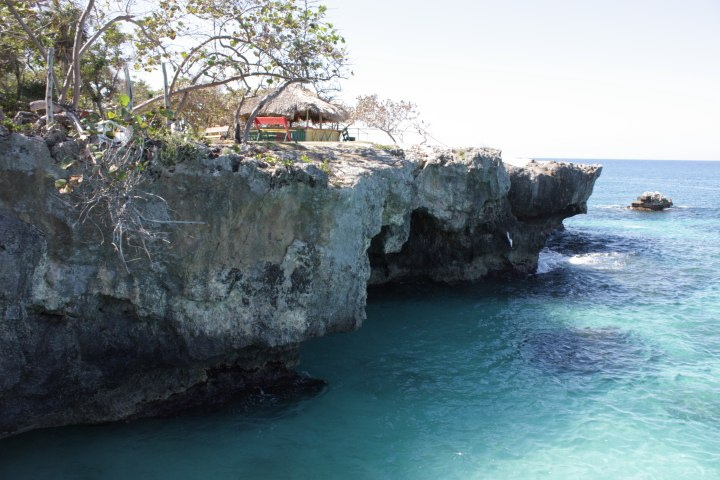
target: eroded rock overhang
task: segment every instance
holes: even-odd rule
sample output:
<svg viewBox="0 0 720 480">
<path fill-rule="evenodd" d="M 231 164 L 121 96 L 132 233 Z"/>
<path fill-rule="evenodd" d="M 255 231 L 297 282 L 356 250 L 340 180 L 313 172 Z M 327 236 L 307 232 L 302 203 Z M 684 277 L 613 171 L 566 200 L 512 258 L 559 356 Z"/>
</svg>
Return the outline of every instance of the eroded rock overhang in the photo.
<svg viewBox="0 0 720 480">
<path fill-rule="evenodd" d="M 43 139 L 12 135 L 0 140 L 0 387 L 0 435 L 46 426 L 98 422 L 153 415 L 258 384 L 279 382 L 297 365 L 297 343 L 326 333 L 356 329 L 363 322 L 367 285 L 399 281 L 466 281 L 496 274 L 533 272 L 546 237 L 568 216 L 583 211 L 601 167 L 549 163 L 510 169 L 502 163 L 499 151 L 490 149 L 389 151 L 360 144 L 283 151 L 284 161 L 269 165 L 254 155 L 231 154 L 153 170 L 142 188 L 150 194 L 139 208 L 166 230 L 168 243 L 153 244 L 146 252 L 127 247 L 130 260 L 126 267 L 110 244 L 111 228 L 101 210 L 79 222 L 78 199 L 58 193 L 54 182 L 73 173 L 62 168 Z M 189 220 L 197 224 L 175 224 L 172 220 Z"/>
</svg>

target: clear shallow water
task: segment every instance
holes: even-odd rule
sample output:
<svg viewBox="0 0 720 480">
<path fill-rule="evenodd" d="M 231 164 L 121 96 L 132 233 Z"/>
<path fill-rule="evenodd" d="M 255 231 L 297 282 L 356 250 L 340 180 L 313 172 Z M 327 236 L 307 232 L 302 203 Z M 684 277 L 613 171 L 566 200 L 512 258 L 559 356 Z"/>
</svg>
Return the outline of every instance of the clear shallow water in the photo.
<svg viewBox="0 0 720 480">
<path fill-rule="evenodd" d="M 206 415 L 104 426 L 51 429 L 0 441 L 0 478 L 205 478 L 222 479 L 257 478 L 434 479 L 599 478 L 720 478 L 720 212 L 720 162 L 603 162 L 604 170 L 591 199 L 589 214 L 566 220 L 567 230 L 552 241 L 542 256 L 540 273 L 524 280 L 453 287 L 410 287 L 371 293 L 367 321 L 359 332 L 321 338 L 304 345 L 302 369 L 330 381 L 330 388 L 319 397 L 291 404 L 273 404 L 251 410 L 237 407 Z M 628 211 L 624 206 L 645 190 L 658 190 L 672 197 L 678 208 L 659 213 Z"/>
</svg>

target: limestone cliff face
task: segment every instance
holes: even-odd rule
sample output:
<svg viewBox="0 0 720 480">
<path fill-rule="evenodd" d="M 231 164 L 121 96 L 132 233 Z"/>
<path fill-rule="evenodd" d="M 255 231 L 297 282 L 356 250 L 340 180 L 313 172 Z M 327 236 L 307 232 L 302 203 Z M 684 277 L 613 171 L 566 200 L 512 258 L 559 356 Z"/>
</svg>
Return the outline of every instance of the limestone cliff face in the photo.
<svg viewBox="0 0 720 480">
<path fill-rule="evenodd" d="M 109 243 L 110 234 L 101 214 L 81 223 L 72 196 L 58 194 L 53 181 L 69 174 L 56 163 L 43 139 L 11 135 L 0 140 L 0 437 L 43 426 L 100 422 L 162 414 L 247 394 L 258 386 L 294 386 L 305 381 L 294 375 L 298 342 L 330 332 L 354 330 L 363 323 L 367 285 L 406 280 L 458 281 L 478 279 L 491 274 L 534 271 L 545 238 L 567 216 L 582 212 L 601 168 L 558 164 L 532 164 L 525 168 L 506 168 L 495 150 L 413 150 L 403 158 L 360 145 L 310 148 L 302 151 L 330 166 L 330 174 L 291 151 L 285 164 L 269 165 L 254 158 L 232 155 L 156 170 L 143 189 L 151 194 L 142 206 L 144 214 L 167 232 L 169 243 L 149 247 L 150 258 L 128 245 L 127 269 Z M 192 219 L 200 224 L 160 223 Z"/>
</svg>

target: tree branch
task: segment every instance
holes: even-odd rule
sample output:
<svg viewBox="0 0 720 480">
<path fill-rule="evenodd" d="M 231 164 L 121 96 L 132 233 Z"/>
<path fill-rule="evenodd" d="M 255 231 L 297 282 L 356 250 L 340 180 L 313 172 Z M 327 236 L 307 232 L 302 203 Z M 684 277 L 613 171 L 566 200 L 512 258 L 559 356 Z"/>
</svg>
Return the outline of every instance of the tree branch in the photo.
<svg viewBox="0 0 720 480">
<path fill-rule="evenodd" d="M 75 111 L 79 105 L 81 89 L 82 89 L 80 64 L 82 35 L 83 28 L 88 17 L 95 3 L 95 0 L 88 0 L 88 4 L 83 12 L 76 25 L 74 42 L 72 54 L 73 56 L 73 63 L 72 63 L 74 71 L 73 92 L 73 99 L 72 106 Z"/>
<path fill-rule="evenodd" d="M 190 51 L 177 68 L 169 87 L 169 90 L 172 92 L 175 84 L 178 79 L 182 69 L 193 56 L 196 53 L 206 45 L 216 40 L 225 39 L 229 39 L 231 40 L 235 37 L 229 36 L 214 36 L 202 42 L 191 50 Z"/>
<path fill-rule="evenodd" d="M 14 17 L 18 22 L 22 28 L 26 33 L 31 41 L 38 49 L 45 59 L 47 57 L 47 51 L 39 40 L 34 34 L 14 7 L 14 3 L 10 0 L 4 0 L 4 2 Z"/>
<path fill-rule="evenodd" d="M 189 97 L 189 92 L 185 92 L 182 98 L 179 103 L 175 113 L 178 114 L 184 109 L 186 104 Z M 196 74 L 191 81 L 191 84 L 193 84 L 208 71 L 212 67 L 208 66 Z"/>
<path fill-rule="evenodd" d="M 194 85 L 182 88 L 170 93 L 171 96 L 178 95 L 192 91 L 202 89 L 223 85 L 234 81 L 241 80 L 248 76 L 270 76 L 278 78 L 283 78 L 281 75 L 269 74 L 262 72 L 264 73 L 256 73 L 247 75 L 243 74 L 230 77 L 226 79 L 211 82 L 203 84 Z M 138 113 L 143 111 L 151 104 L 163 99 L 165 95 L 161 94 L 147 100 L 134 108 L 132 113 Z M 299 82 L 304 80 L 295 80 Z"/>
<path fill-rule="evenodd" d="M 144 30 L 143 26 L 134 20 L 135 16 L 127 14 L 125 15 L 119 15 L 108 21 L 83 44 L 79 51 L 79 56 L 82 57 L 86 52 L 113 24 L 123 21 L 137 25 L 145 36 L 159 46 L 162 46 Z M 71 83 L 74 76 L 74 62 L 68 70 L 60 95 L 60 102 L 64 102 Z"/>
<path fill-rule="evenodd" d="M 98 38 L 114 24 L 123 21 L 130 21 L 135 17 L 132 15 L 119 15 L 110 20 L 106 23 L 85 42 L 81 48 L 79 54 L 80 52 L 81 57 L 93 43 L 98 40 Z"/>
</svg>

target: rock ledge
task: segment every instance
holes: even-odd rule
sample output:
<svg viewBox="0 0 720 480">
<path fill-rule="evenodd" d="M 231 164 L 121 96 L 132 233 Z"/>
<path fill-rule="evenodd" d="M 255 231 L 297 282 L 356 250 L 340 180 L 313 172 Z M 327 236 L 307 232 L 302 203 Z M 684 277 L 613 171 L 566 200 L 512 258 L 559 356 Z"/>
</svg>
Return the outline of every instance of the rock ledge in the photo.
<svg viewBox="0 0 720 480">
<path fill-rule="evenodd" d="M 188 225 L 161 223 L 169 242 L 149 246 L 148 255 L 128 244 L 128 269 L 109 245 L 112 231 L 101 212 L 80 223 L 73 195 L 59 195 L 54 181 L 70 177 L 43 139 L 12 134 L 0 139 L 0 437 L 38 428 L 76 423 L 95 423 L 171 413 L 189 407 L 240 398 L 260 387 L 315 388 L 317 384 L 295 376 L 299 342 L 328 333 L 357 329 L 364 320 L 367 284 L 424 280 L 448 282 L 474 280 L 493 275 L 533 273 L 546 238 L 566 217 L 583 212 L 601 167 L 557 163 L 531 164 L 523 168 L 506 168 L 497 149 L 444 150 L 416 149 L 397 154 L 363 144 L 295 147 L 284 153 L 283 162 L 270 162 L 261 155 L 245 156 L 233 153 L 155 168 L 142 189 L 152 195 L 139 205 L 144 217 L 161 222 L 179 218 L 203 223 Z M 62 148 L 64 157 L 74 149 Z M 167 203 L 147 199 L 163 197 Z"/>
</svg>

